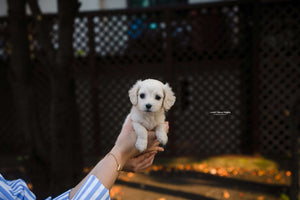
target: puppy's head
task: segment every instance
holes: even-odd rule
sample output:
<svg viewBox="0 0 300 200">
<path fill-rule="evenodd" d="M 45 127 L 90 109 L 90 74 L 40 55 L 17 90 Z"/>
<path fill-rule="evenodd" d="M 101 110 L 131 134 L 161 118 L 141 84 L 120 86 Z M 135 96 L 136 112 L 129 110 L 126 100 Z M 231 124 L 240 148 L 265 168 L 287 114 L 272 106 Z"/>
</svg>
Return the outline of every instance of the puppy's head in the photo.
<svg viewBox="0 0 300 200">
<path fill-rule="evenodd" d="M 168 84 L 164 84 L 161 82 L 157 80 L 151 79 L 147 79 L 143 81 L 140 81 L 142 80 L 137 81 L 133 87 L 129 90 L 129 96 L 131 103 L 135 106 L 137 106 L 140 111 L 152 113 L 150 112 L 156 112 L 160 110 L 160 109 L 169 110 L 174 104 L 176 99 L 172 90 Z"/>
</svg>

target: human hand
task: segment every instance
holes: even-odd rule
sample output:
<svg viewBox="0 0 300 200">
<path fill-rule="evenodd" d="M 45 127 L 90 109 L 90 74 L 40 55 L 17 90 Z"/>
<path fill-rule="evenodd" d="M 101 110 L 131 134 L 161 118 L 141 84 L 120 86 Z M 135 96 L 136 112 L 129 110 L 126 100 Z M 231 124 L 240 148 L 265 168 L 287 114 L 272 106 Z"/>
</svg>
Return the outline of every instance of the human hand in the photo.
<svg viewBox="0 0 300 200">
<path fill-rule="evenodd" d="M 123 171 L 134 172 L 138 172 L 151 166 L 153 163 L 155 156 L 157 153 L 158 152 L 164 151 L 165 150 L 161 147 L 159 147 L 159 143 L 156 139 L 155 132 L 151 131 L 148 134 L 148 145 L 146 151 L 142 153 L 137 156 L 130 159 L 126 162 L 123 168 Z M 166 123 L 166 131 L 168 134 L 169 126 L 168 122 L 164 122 Z"/>
<path fill-rule="evenodd" d="M 137 138 L 137 136 L 133 129 L 131 117 L 129 119 L 123 127 L 111 152 L 115 154 L 118 158 L 120 160 L 120 164 L 123 166 L 129 159 L 134 157 L 140 154 L 140 152 L 136 149 L 135 145 Z M 153 151 L 162 151 L 165 150 L 161 147 L 159 147 L 159 143 L 156 139 L 155 133 L 153 131 L 148 133 L 148 143 L 146 151 L 143 153 L 145 153 Z M 169 125 L 168 122 L 164 122 L 166 123 L 166 132 L 168 133 L 169 129 Z"/>
<path fill-rule="evenodd" d="M 122 170 L 128 172 L 138 172 L 143 170 L 149 167 L 153 164 L 154 158 L 156 154 L 157 153 L 153 151 L 151 152 L 143 153 L 139 155 L 128 160 L 125 164 Z"/>
</svg>

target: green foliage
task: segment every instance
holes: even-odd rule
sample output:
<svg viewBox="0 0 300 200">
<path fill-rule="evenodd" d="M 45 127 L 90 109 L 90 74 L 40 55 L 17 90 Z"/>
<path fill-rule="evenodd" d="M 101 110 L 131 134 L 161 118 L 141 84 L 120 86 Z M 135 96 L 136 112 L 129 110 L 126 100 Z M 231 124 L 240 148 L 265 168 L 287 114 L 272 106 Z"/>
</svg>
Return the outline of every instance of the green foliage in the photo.
<svg viewBox="0 0 300 200">
<path fill-rule="evenodd" d="M 84 57 L 88 54 L 83 50 L 78 50 L 77 53 L 78 56 Z"/>
<path fill-rule="evenodd" d="M 284 193 L 283 192 L 280 196 L 280 199 L 283 200 L 289 200 L 290 198 Z"/>
</svg>

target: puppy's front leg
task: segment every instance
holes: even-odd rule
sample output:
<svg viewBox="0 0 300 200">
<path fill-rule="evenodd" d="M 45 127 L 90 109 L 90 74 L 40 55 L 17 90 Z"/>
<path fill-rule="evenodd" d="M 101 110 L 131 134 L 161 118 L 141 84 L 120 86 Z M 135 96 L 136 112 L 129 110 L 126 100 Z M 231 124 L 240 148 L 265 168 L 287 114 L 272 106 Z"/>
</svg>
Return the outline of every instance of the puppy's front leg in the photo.
<svg viewBox="0 0 300 200">
<path fill-rule="evenodd" d="M 160 124 L 156 127 L 155 131 L 156 129 L 156 135 L 157 139 L 161 144 L 166 145 L 166 144 L 168 140 L 167 134 L 166 131 L 166 124 L 164 123 Z"/>
<path fill-rule="evenodd" d="M 137 149 L 141 152 L 145 151 L 147 147 L 147 141 L 148 137 L 146 128 L 140 124 L 136 122 L 133 122 L 132 124 L 135 131 L 137 135 L 137 140 L 135 145 Z"/>
</svg>

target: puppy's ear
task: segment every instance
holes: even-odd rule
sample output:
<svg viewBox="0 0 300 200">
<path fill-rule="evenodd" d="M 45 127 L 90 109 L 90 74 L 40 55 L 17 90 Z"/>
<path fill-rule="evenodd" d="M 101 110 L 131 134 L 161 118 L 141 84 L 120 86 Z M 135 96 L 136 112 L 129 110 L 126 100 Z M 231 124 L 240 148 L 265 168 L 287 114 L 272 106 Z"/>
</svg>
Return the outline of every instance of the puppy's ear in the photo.
<svg viewBox="0 0 300 200">
<path fill-rule="evenodd" d="M 136 105 L 138 100 L 137 96 L 138 94 L 138 92 L 140 88 L 141 80 L 138 80 L 128 92 L 130 100 L 133 105 Z"/>
<path fill-rule="evenodd" d="M 174 105 L 176 98 L 173 91 L 172 90 L 168 83 L 166 83 L 163 87 L 165 95 L 163 105 L 164 109 L 167 111 Z"/>
</svg>

